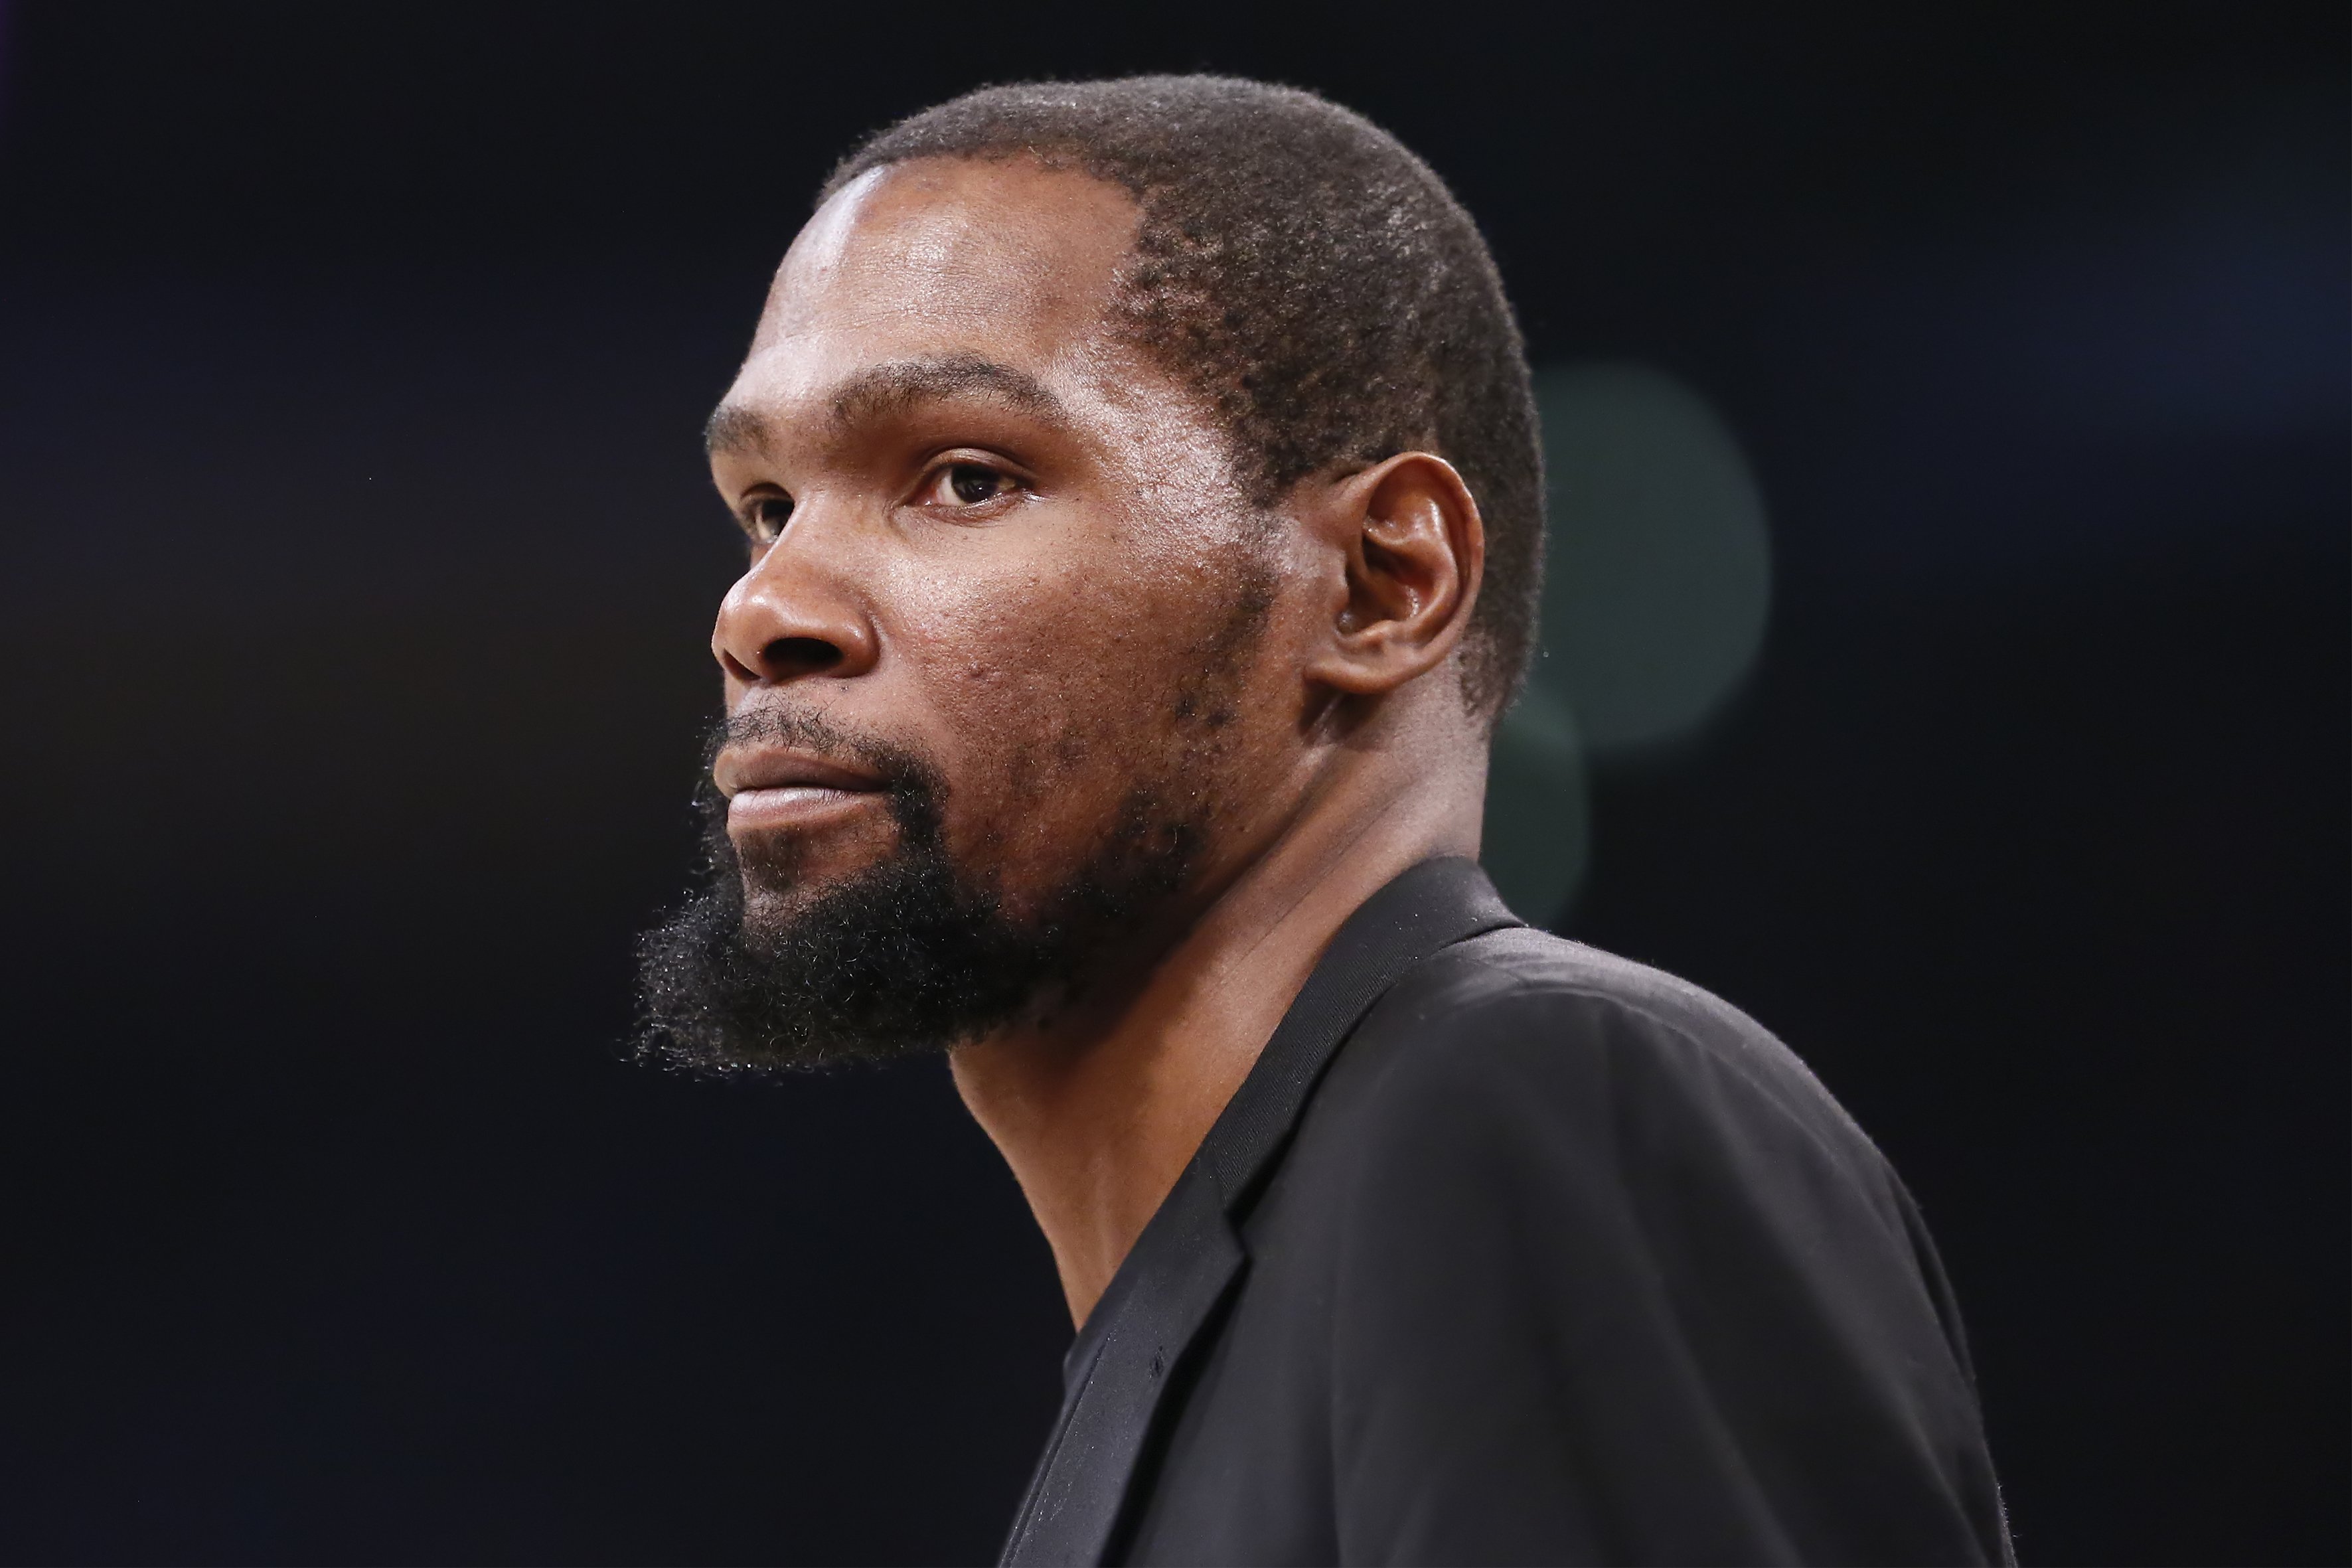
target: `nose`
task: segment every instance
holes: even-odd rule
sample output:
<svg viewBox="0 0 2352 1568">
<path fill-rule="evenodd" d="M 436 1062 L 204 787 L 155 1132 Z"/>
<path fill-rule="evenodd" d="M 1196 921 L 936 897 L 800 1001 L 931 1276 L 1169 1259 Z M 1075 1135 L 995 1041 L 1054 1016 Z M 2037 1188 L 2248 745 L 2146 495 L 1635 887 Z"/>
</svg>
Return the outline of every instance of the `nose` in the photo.
<svg viewBox="0 0 2352 1568">
<path fill-rule="evenodd" d="M 836 573 L 821 563 L 797 518 L 793 528 L 770 547 L 727 595 L 719 612 L 711 646 L 731 691 L 762 683 L 783 684 L 812 676 L 854 677 L 872 668 L 878 651 L 876 631 L 863 605 Z"/>
</svg>

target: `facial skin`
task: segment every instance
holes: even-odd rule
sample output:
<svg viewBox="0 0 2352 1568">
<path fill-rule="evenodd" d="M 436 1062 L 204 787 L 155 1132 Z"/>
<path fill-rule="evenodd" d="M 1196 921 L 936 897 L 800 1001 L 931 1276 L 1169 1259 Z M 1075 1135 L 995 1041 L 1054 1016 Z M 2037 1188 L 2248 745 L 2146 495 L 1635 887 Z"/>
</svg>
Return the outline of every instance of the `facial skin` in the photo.
<svg viewBox="0 0 2352 1568">
<path fill-rule="evenodd" d="M 1139 791 L 1191 826 L 1250 837 L 1247 807 L 1279 784 L 1284 749 L 1266 742 L 1296 721 L 1298 695 L 1251 683 L 1266 605 L 1264 523 L 1237 499 L 1222 436 L 1170 380 L 1108 339 L 1101 320 L 1135 220 L 1124 194 L 1096 182 L 1016 166 L 943 163 L 871 176 L 822 213 L 785 260 L 743 370 L 713 420 L 713 477 L 750 535 L 754 565 L 726 598 L 714 640 L 731 713 L 803 715 L 920 754 L 946 784 L 942 826 L 950 858 L 989 879 L 1012 919 L 1034 918 Z M 886 852 L 897 831 L 877 791 L 774 786 L 809 772 L 812 785 L 873 784 L 851 760 L 788 759 L 754 744 L 723 750 L 714 770 L 738 847 L 754 866 L 789 842 L 792 878 L 748 878 L 751 920 L 786 920 L 793 904 Z"/>
<path fill-rule="evenodd" d="M 1460 702 L 1457 655 L 1484 559 L 1476 507 L 1450 465 L 1423 452 L 1308 479 L 1269 513 L 1244 500 L 1224 434 L 1189 389 L 1121 337 L 1109 310 L 1138 219 L 1123 190 L 1028 161 L 924 160 L 875 172 L 836 195 L 803 231 L 779 272 L 744 366 L 710 422 L 713 479 L 748 533 L 751 568 L 723 601 L 714 637 L 730 724 L 712 768 L 740 879 L 743 932 L 793 932 L 909 853 L 907 774 L 924 776 L 935 851 L 1004 939 L 1062 943 L 1045 984 L 950 1043 L 959 1089 L 1012 1163 L 1054 1247 L 1075 1317 L 1082 1320 L 1347 914 L 1397 872 L 1434 853 L 1475 853 L 1485 728 Z"/>
</svg>

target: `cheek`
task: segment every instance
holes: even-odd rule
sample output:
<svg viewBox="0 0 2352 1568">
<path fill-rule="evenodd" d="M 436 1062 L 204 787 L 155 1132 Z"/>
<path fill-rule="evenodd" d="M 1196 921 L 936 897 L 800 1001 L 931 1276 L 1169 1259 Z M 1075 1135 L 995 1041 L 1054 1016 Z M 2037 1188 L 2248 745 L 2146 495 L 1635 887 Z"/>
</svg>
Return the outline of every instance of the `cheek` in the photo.
<svg viewBox="0 0 2352 1568">
<path fill-rule="evenodd" d="M 1137 681 L 1152 661 L 1137 658 L 1136 613 L 1118 582 L 1081 574 L 1039 574 L 1022 578 L 934 620 L 912 649 L 944 725 L 978 764 L 959 782 L 974 790 L 995 787 L 1024 797 L 1052 787 L 1133 713 Z"/>
<path fill-rule="evenodd" d="M 1091 837 L 1136 788 L 1167 784 L 1171 763 L 1231 723 L 1234 695 L 1216 668 L 1240 653 L 1231 628 L 1229 582 L 1202 583 L 1187 563 L 1146 563 L 1097 570 L 1034 570 L 952 582 L 934 577 L 923 592 L 924 613 L 899 639 L 908 669 L 933 714 L 950 786 L 950 831 L 968 847 L 993 844 L 1013 857 Z"/>
</svg>

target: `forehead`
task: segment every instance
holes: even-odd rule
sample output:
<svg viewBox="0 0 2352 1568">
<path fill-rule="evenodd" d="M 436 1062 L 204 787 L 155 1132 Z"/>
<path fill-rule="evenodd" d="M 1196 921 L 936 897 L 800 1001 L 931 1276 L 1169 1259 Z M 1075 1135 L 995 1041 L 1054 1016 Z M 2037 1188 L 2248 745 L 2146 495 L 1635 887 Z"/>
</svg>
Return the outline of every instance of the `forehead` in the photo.
<svg viewBox="0 0 2352 1568">
<path fill-rule="evenodd" d="M 754 338 L 745 377 L 768 396 L 811 393 L 867 363 L 975 355 L 1043 374 L 1101 355 L 1106 346 L 1105 313 L 1139 216 L 1123 190 L 1080 174 L 1049 170 L 1026 158 L 997 161 L 926 159 L 869 172 L 828 201 L 796 238 L 777 275 Z"/>
</svg>

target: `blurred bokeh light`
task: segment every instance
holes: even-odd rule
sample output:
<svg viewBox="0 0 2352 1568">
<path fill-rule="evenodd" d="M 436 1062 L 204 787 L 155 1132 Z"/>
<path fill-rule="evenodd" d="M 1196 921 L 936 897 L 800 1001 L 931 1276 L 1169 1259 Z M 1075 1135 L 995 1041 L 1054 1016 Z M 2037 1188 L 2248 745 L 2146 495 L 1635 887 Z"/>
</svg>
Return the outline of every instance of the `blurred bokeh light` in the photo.
<svg viewBox="0 0 2352 1568">
<path fill-rule="evenodd" d="M 1706 400 L 1665 372 L 1636 363 L 1594 363 L 1544 370 L 1536 377 L 1547 473 L 1547 559 L 1538 653 L 1524 692 L 1500 725 L 1490 773 L 1484 861 L 1508 903 L 1528 920 L 1548 923 L 1561 914 L 1583 870 L 1589 845 L 1586 755 L 1636 751 L 1689 738 L 1739 689 L 1762 647 L 1771 593 L 1770 550 L 1763 499 L 1738 441 Z"/>
</svg>

